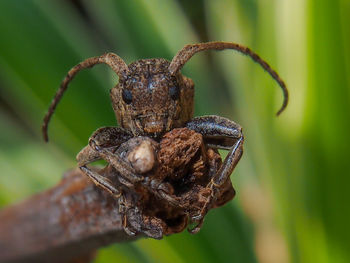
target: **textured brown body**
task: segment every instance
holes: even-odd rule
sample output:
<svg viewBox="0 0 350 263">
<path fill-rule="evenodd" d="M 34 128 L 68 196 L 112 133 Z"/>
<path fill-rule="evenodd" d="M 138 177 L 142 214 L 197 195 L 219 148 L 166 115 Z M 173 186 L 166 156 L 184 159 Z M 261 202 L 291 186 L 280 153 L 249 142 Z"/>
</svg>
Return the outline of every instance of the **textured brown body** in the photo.
<svg viewBox="0 0 350 263">
<path fill-rule="evenodd" d="M 171 62 L 161 58 L 155 59 L 142 59 L 127 65 L 117 54 L 109 53 L 83 61 L 70 70 L 57 92 L 45 117 L 42 129 L 45 140 L 48 141 L 47 130 L 49 121 L 68 84 L 80 70 L 102 63 L 109 65 L 119 77 L 119 82 L 110 92 L 112 105 L 120 127 L 104 127 L 97 130 L 89 139 L 89 144 L 78 154 L 77 159 L 81 170 L 99 187 L 105 190 L 118 199 L 120 212 L 124 215 L 123 228 L 130 236 L 142 232 L 153 238 L 161 238 L 163 235 L 182 230 L 189 221 L 197 224 L 191 233 L 198 232 L 208 211 L 212 208 L 223 204 L 232 198 L 234 193 L 230 180 L 230 176 L 242 156 L 244 137 L 240 125 L 226 118 L 212 115 L 193 118 L 194 94 L 194 83 L 188 78 L 182 75 L 180 71 L 187 61 L 196 53 L 207 50 L 219 50 L 232 49 L 250 57 L 271 75 L 281 87 L 284 95 L 283 105 L 277 113 L 281 113 L 288 104 L 288 92 L 284 82 L 274 70 L 257 54 L 248 48 L 232 42 L 209 42 L 187 45 L 176 54 Z M 89 168 L 88 164 L 101 158 L 108 162 L 108 168 L 100 174 Z M 216 149 L 229 150 L 223 163 Z M 171 226 L 177 226 L 171 230 L 166 228 Z"/>
</svg>

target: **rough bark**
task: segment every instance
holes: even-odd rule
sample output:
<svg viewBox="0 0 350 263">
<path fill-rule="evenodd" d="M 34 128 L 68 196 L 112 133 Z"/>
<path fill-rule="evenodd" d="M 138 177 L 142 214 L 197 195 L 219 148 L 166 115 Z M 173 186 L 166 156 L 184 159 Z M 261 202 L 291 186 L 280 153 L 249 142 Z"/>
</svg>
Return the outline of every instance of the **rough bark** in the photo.
<svg viewBox="0 0 350 263">
<path fill-rule="evenodd" d="M 118 211 L 117 201 L 96 187 L 78 168 L 67 173 L 59 184 L 20 203 L 0 210 L 0 262 L 81 262 L 84 258 L 86 263 L 89 257 L 93 257 L 93 251 L 98 248 L 114 242 L 124 242 L 136 239 L 129 236 L 124 232 L 120 215 Z"/>
</svg>

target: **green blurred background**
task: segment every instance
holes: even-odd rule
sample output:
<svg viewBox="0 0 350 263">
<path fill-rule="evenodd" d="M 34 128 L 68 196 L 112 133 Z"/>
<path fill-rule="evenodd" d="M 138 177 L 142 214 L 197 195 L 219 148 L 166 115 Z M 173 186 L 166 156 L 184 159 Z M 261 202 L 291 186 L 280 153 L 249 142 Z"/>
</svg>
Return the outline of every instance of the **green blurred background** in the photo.
<svg viewBox="0 0 350 263">
<path fill-rule="evenodd" d="M 350 121 L 350 0 L 214 0 L 193 1 L 179 0 L 30 0 L 24 1 L 0 0 L 0 206 L 11 204 L 54 185 L 65 171 L 75 166 L 75 155 L 87 142 L 89 136 L 98 127 L 116 124 L 109 98 L 109 90 L 117 81 L 117 77 L 104 65 L 79 74 L 59 105 L 50 127 L 51 143 L 44 144 L 40 133 L 41 121 L 50 102 L 63 77 L 71 67 L 86 58 L 110 51 L 117 53 L 128 63 L 141 58 L 162 57 L 169 59 L 186 44 L 214 40 L 234 41 L 249 46 L 270 63 L 285 80 L 290 91 L 290 103 L 286 111 L 276 119 L 275 114 L 282 102 L 281 92 L 269 75 L 249 59 L 232 51 L 206 52 L 195 56 L 183 69 L 183 73 L 192 78 L 196 84 L 196 115 L 215 114 L 227 117 L 241 124 L 246 138 L 244 155 L 232 177 L 238 196 L 224 207 L 210 212 L 200 233 L 194 236 L 186 232 L 165 238 L 161 241 L 145 239 L 128 244 L 115 244 L 100 250 L 95 262 L 346 262 L 350 262 L 350 217 L 349 200 L 350 174 L 349 169 Z"/>
</svg>

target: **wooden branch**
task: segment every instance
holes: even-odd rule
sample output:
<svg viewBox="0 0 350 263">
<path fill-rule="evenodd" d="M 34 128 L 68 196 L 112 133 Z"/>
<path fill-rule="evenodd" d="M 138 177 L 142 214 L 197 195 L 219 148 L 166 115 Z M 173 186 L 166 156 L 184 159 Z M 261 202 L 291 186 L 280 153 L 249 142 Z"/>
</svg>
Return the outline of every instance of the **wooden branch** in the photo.
<svg viewBox="0 0 350 263">
<path fill-rule="evenodd" d="M 88 258 L 91 251 L 114 242 L 124 242 L 137 239 L 127 235 L 123 230 L 121 217 L 119 213 L 117 201 L 108 194 L 98 189 L 81 171 L 77 169 L 67 173 L 59 184 L 20 203 L 6 208 L 0 211 L 0 262 L 65 262 L 84 257 Z"/>
</svg>

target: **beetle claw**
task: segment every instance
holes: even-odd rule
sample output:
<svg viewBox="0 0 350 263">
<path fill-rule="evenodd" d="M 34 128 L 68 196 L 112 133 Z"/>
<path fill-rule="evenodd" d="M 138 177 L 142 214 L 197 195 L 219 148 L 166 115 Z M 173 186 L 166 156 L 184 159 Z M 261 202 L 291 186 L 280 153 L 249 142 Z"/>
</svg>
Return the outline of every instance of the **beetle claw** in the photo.
<svg viewBox="0 0 350 263">
<path fill-rule="evenodd" d="M 193 228 L 189 228 L 187 229 L 189 233 L 194 234 L 198 233 L 200 230 L 204 222 L 204 217 L 201 217 L 199 221 Z"/>
</svg>

